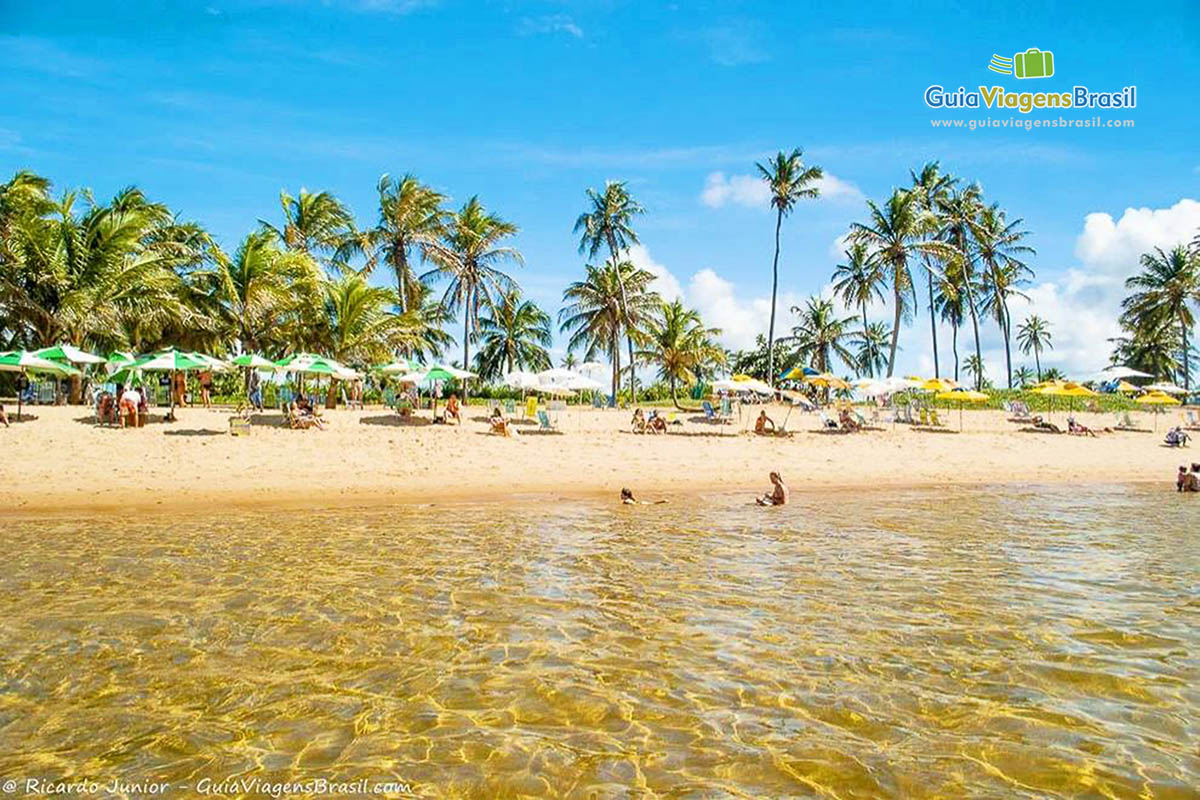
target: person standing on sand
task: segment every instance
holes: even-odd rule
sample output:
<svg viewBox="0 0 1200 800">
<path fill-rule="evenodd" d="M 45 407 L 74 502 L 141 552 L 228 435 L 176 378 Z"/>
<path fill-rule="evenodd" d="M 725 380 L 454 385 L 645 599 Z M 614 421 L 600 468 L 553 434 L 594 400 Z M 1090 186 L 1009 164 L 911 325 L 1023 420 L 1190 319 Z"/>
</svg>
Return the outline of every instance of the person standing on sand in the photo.
<svg viewBox="0 0 1200 800">
<path fill-rule="evenodd" d="M 756 499 L 757 505 L 768 506 L 781 506 L 787 504 L 789 497 L 789 492 L 786 486 L 783 482 L 779 473 L 772 471 L 769 476 L 770 480 L 773 485 L 772 491 Z"/>
<path fill-rule="evenodd" d="M 261 386 L 261 379 L 257 370 L 251 369 L 249 374 L 248 383 L 248 398 L 252 406 L 259 411 L 263 411 L 263 406 Z"/>
<path fill-rule="evenodd" d="M 186 407 L 185 397 L 186 393 L 186 379 L 184 371 L 176 371 L 173 375 L 173 389 L 175 396 L 175 405 L 179 407 Z"/>
</svg>

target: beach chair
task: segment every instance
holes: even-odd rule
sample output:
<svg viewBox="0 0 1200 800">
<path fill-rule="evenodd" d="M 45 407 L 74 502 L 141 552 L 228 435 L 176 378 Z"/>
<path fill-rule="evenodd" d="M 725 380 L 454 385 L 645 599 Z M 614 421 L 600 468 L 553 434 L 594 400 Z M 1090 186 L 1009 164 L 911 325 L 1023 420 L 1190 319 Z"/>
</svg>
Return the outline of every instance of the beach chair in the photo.
<svg viewBox="0 0 1200 800">
<path fill-rule="evenodd" d="M 615 409 L 617 406 L 616 396 L 612 394 L 607 396 L 607 408 L 611 409 Z"/>
<path fill-rule="evenodd" d="M 922 425 L 929 425 L 929 419 L 927 410 L 924 406 L 919 409 L 919 415 L 917 424 Z"/>
<path fill-rule="evenodd" d="M 1121 429 L 1132 429 L 1135 427 L 1130 416 L 1129 410 L 1117 413 L 1114 427 Z"/>
<path fill-rule="evenodd" d="M 539 422 L 539 432 L 558 432 L 558 429 L 552 424 L 547 412 L 544 410 L 537 410 L 537 418 Z"/>
<path fill-rule="evenodd" d="M 936 409 L 931 408 L 929 411 L 929 425 L 936 427 L 941 427 L 945 424 L 941 421 Z"/>
<path fill-rule="evenodd" d="M 732 402 L 729 397 L 722 398 L 721 405 L 720 416 L 723 422 L 731 422 L 733 417 Z"/>
<path fill-rule="evenodd" d="M 531 396 L 526 399 L 524 414 L 525 418 L 530 419 L 535 419 L 538 415 L 538 398 L 535 396 Z"/>
<path fill-rule="evenodd" d="M 515 402 L 512 398 L 508 398 L 504 400 L 504 410 L 506 414 L 510 417 L 515 414 Z"/>
<path fill-rule="evenodd" d="M 411 399 L 406 395 L 402 395 L 397 400 L 395 406 L 395 411 L 403 417 L 408 417 L 412 415 L 413 411 L 413 405 Z"/>
<path fill-rule="evenodd" d="M 721 421 L 710 401 L 704 400 L 702 406 L 706 421 L 710 423 L 717 423 Z"/>
<path fill-rule="evenodd" d="M 384 391 L 383 396 L 385 407 L 390 408 L 394 408 L 396 404 L 397 400 L 395 392 L 390 389 Z"/>
<path fill-rule="evenodd" d="M 819 414 L 820 421 L 823 429 L 828 430 L 841 430 L 839 423 L 826 412 L 822 410 Z"/>
<path fill-rule="evenodd" d="M 593 393 L 592 398 L 592 407 L 595 409 L 603 409 L 603 401 L 602 396 L 598 393 Z"/>
<path fill-rule="evenodd" d="M 1185 428 L 1191 430 L 1200 430 L 1200 414 L 1193 410 L 1187 409 L 1185 412 Z"/>
</svg>

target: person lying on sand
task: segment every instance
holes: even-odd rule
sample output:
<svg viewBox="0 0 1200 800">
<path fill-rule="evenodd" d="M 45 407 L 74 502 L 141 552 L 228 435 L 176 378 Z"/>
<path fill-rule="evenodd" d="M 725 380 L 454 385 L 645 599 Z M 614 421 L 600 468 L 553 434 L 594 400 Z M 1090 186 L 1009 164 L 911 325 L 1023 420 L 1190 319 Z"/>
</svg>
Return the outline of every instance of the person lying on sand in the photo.
<svg viewBox="0 0 1200 800">
<path fill-rule="evenodd" d="M 1090 436 L 1095 437 L 1096 435 L 1095 431 L 1075 421 L 1074 417 L 1068 417 L 1068 433 L 1074 435 Z"/>
<path fill-rule="evenodd" d="M 667 503 L 667 499 L 661 499 L 654 501 L 642 500 L 636 499 L 630 489 L 622 487 L 620 495 L 622 504 L 627 505 L 636 505 L 663 504 Z"/>
<path fill-rule="evenodd" d="M 511 422 L 505 418 L 501 409 L 497 405 L 493 410 L 489 420 L 491 432 L 500 434 L 507 437 L 516 437 L 520 434 L 513 426 Z"/>
<path fill-rule="evenodd" d="M 765 410 L 761 410 L 756 420 L 754 431 L 757 435 L 773 435 L 777 432 L 777 427 L 773 420 L 768 416 Z"/>
<path fill-rule="evenodd" d="M 1058 434 L 1062 433 L 1062 430 L 1056 425 L 1046 421 L 1041 416 L 1035 416 L 1032 421 L 1035 429 L 1047 431 Z"/>
<path fill-rule="evenodd" d="M 757 504 L 761 506 L 779 506 L 784 505 L 788 502 L 789 496 L 789 492 L 786 486 L 783 482 L 779 473 L 772 471 L 769 476 L 770 480 L 773 485 L 772 491 L 756 499 Z"/>
</svg>

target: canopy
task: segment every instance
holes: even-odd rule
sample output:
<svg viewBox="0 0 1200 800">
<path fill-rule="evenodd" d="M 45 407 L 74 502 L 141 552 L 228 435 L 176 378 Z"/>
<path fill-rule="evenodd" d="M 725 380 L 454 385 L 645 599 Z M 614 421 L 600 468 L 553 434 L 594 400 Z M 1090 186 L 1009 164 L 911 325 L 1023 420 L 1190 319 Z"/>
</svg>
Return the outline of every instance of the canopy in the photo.
<svg viewBox="0 0 1200 800">
<path fill-rule="evenodd" d="M 1134 400 L 1135 403 L 1146 405 L 1182 405 L 1179 400 L 1163 392 L 1156 391 L 1152 391 Z"/>
<path fill-rule="evenodd" d="M 276 369 L 276 363 L 257 354 L 246 353 L 233 358 L 229 363 L 237 367 L 248 367 L 256 369 Z"/>
<path fill-rule="evenodd" d="M 1186 390 L 1170 382 L 1163 382 L 1150 384 L 1142 388 L 1149 392 L 1158 392 L 1175 395 L 1176 394 L 1181 395 L 1189 393 Z"/>
<path fill-rule="evenodd" d="M 90 364 L 105 363 L 105 358 L 87 352 L 68 344 L 61 344 L 50 347 L 44 348 L 33 353 L 36 357 L 58 361 L 62 361 L 80 364 Z"/>
<path fill-rule="evenodd" d="M 22 371 L 43 372 L 61 376 L 75 376 L 81 374 L 79 370 L 66 364 L 48 359 L 27 351 L 9 351 L 0 353 L 0 371 Z"/>
</svg>

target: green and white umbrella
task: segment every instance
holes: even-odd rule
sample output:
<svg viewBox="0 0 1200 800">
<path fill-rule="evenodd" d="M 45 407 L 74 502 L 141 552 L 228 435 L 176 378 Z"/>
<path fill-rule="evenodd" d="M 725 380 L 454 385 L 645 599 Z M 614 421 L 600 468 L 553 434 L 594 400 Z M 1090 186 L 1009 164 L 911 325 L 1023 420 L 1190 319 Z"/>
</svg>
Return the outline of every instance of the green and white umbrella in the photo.
<svg viewBox="0 0 1200 800">
<path fill-rule="evenodd" d="M 96 364 L 105 363 L 106 359 L 65 343 L 35 351 L 34 355 L 39 357 L 56 361 L 69 362 L 75 364 Z"/>
<path fill-rule="evenodd" d="M 205 363 L 211 370 L 220 371 L 230 371 L 234 369 L 234 365 L 226 361 L 219 358 L 195 351 L 187 351 L 186 354 Z"/>
<path fill-rule="evenodd" d="M 353 371 L 333 359 L 309 353 L 297 353 L 275 362 L 275 367 L 281 371 L 305 374 L 326 375 L 338 377 Z"/>
<path fill-rule="evenodd" d="M 76 376 L 82 374 L 79 370 L 66 364 L 37 356 L 36 354 L 26 351 L 8 351 L 0 354 L 0 371 L 28 372 L 38 372 L 51 374 L 59 376 Z M 18 401 L 17 420 L 21 419 L 22 402 L 23 398 L 18 391 Z"/>
<path fill-rule="evenodd" d="M 131 352 L 125 351 L 113 351 L 108 357 L 105 362 L 110 372 L 133 365 L 139 358 Z"/>
<path fill-rule="evenodd" d="M 229 363 L 237 367 L 257 369 L 268 369 L 273 370 L 277 368 L 277 363 L 257 354 L 248 353 L 242 354 L 232 359 Z"/>
<path fill-rule="evenodd" d="M 380 366 L 375 368 L 376 371 L 386 375 L 401 375 L 416 371 L 419 367 L 406 359 L 400 358 L 388 364 Z"/>
<path fill-rule="evenodd" d="M 145 371 L 182 372 L 214 368 L 213 364 L 205 357 L 200 354 L 181 351 L 171 348 L 140 358 L 126 368 L 131 373 L 137 371 Z M 175 396 L 172 383 L 172 390 L 168 392 L 170 396 L 170 408 L 168 419 L 174 420 Z"/>
</svg>

